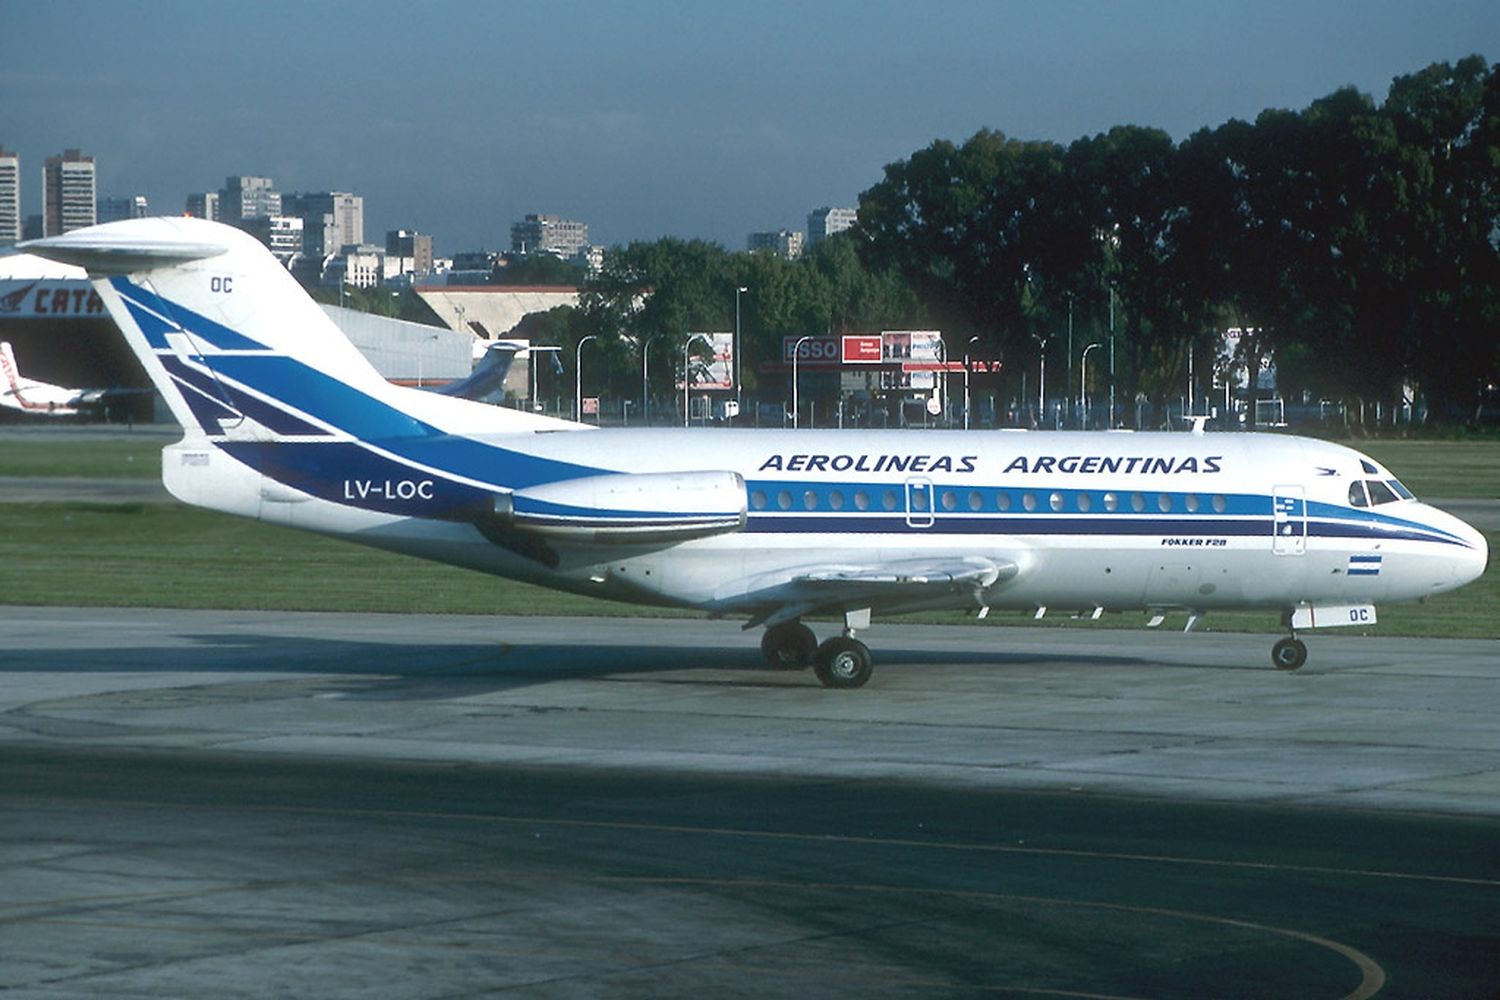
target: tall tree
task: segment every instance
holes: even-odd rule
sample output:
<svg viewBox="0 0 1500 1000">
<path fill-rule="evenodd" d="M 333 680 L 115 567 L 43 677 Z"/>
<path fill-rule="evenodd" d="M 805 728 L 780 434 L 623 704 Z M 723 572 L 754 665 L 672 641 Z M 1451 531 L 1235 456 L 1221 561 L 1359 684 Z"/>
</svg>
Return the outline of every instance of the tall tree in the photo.
<svg viewBox="0 0 1500 1000">
<path fill-rule="evenodd" d="M 861 195 L 859 231 L 865 238 L 860 251 L 872 268 L 894 267 L 911 283 L 934 321 L 961 338 L 976 334 L 1005 351 L 1025 351 L 1030 341 L 1025 300 L 1031 263 L 1027 249 L 1035 245 L 1046 222 L 1036 197 L 1058 181 L 1062 172 L 1062 149 L 1053 143 L 1011 141 L 1001 133 L 985 129 L 959 146 L 940 140 L 906 160 L 886 166 L 884 179 Z"/>
<path fill-rule="evenodd" d="M 1406 197 L 1403 232 L 1404 270 L 1410 289 L 1406 316 L 1412 348 L 1411 367 L 1439 409 L 1462 408 L 1476 398 L 1485 380 L 1495 378 L 1495 287 L 1500 200 L 1496 179 L 1500 164 L 1500 144 L 1497 140 L 1495 74 L 1478 55 L 1453 64 L 1440 63 L 1394 81 L 1382 110 L 1393 124 L 1399 141 L 1399 158 L 1387 167 L 1385 180 Z"/>
<path fill-rule="evenodd" d="M 658 392 L 670 392 L 679 372 L 670 361 L 680 358 L 692 332 L 730 330 L 733 323 L 734 289 L 741 284 L 730 254 L 717 244 L 668 238 L 652 242 L 637 242 L 607 251 L 601 273 L 590 281 L 579 302 L 591 331 L 602 339 L 609 363 L 622 379 L 642 351 L 649 352 L 652 389 Z"/>
<path fill-rule="evenodd" d="M 1067 184 L 1061 198 L 1052 199 L 1060 209 L 1046 240 L 1039 239 L 1034 257 L 1040 260 L 1053 288 L 1062 288 L 1090 305 L 1096 315 L 1107 316 L 1112 306 L 1116 317 L 1116 367 L 1121 400 L 1143 387 L 1160 392 L 1165 388 L 1167 372 L 1175 361 L 1182 324 L 1168 282 L 1165 234 L 1173 205 L 1174 144 L 1165 131 L 1122 125 L 1100 135 L 1075 141 L 1067 150 Z"/>
<path fill-rule="evenodd" d="M 819 275 L 826 284 L 830 310 L 827 320 L 828 328 L 835 333 L 870 333 L 885 329 L 902 329 L 918 327 L 926 323 L 926 315 L 921 302 L 913 289 L 893 267 L 867 267 L 859 253 L 860 233 L 848 231 L 823 240 L 804 255 L 798 263 Z"/>
</svg>

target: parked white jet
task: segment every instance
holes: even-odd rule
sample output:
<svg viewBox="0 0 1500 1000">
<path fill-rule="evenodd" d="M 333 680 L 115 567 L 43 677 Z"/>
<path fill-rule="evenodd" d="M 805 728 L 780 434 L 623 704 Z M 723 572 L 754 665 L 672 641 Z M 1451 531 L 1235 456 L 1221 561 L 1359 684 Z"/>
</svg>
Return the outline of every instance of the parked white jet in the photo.
<svg viewBox="0 0 1500 1000">
<path fill-rule="evenodd" d="M 258 242 L 238 230 L 192 218 L 115 222 L 28 244 L 32 252 L 86 267 L 115 319 L 187 433 L 164 452 L 163 482 L 186 502 L 562 589 L 626 601 L 693 608 L 766 626 L 761 648 L 771 663 L 813 666 L 825 687 L 857 687 L 870 676 L 870 652 L 853 634 L 878 614 L 945 608 L 1155 612 L 1261 608 L 1280 613 L 1290 634 L 1273 647 L 1274 665 L 1293 670 L 1307 658 L 1299 628 L 1373 622 L 1375 602 L 1416 600 L 1463 585 L 1485 571 L 1485 538 L 1458 519 L 1419 502 L 1381 465 L 1351 449 L 1304 438 L 1260 435 L 915 431 L 605 430 L 388 384 Z M 804 617 L 842 614 L 844 633 L 818 645 Z"/>
<path fill-rule="evenodd" d="M 85 389 L 64 387 L 28 378 L 20 372 L 10 343 L 0 341 L 0 406 L 31 414 L 56 417 L 73 416 L 90 409 L 102 409 L 110 401 L 123 395 L 136 394 L 150 390 L 113 388 Z"/>
</svg>

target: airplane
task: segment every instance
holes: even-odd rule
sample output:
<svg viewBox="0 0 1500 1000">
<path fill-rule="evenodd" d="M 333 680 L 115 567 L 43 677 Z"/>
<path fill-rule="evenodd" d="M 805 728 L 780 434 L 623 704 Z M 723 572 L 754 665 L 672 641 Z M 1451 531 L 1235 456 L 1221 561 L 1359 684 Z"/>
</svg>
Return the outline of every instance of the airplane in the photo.
<svg viewBox="0 0 1500 1000">
<path fill-rule="evenodd" d="M 28 243 L 26 250 L 85 269 L 185 433 L 163 452 L 163 483 L 183 502 L 568 591 L 628 602 L 694 609 L 764 627 L 760 652 L 775 667 L 811 667 L 825 688 L 858 688 L 872 676 L 872 653 L 856 636 L 874 616 L 933 609 L 1067 611 L 1098 617 L 1106 610 L 1188 614 L 1189 630 L 1205 612 L 1241 607 L 1279 613 L 1286 634 L 1271 650 L 1275 668 L 1297 669 L 1308 659 L 1302 629 L 1374 623 L 1376 602 L 1421 600 L 1475 580 L 1487 566 L 1487 542 L 1471 525 L 1419 501 L 1381 463 L 1342 445 L 1280 434 L 905 430 L 604 429 L 394 385 L 382 378 L 258 241 L 237 229 L 189 217 L 114 222 Z M 842 617 L 843 629 L 820 644 L 804 618 Z"/>
<path fill-rule="evenodd" d="M 30 414 L 54 417 L 75 416 L 87 410 L 99 410 L 120 397 L 150 392 L 146 389 L 122 388 L 109 388 L 85 389 L 64 387 L 28 378 L 21 373 L 10 342 L 0 342 L 0 375 L 3 379 L 3 385 L 0 389 L 0 406 Z"/>
<path fill-rule="evenodd" d="M 523 349 L 520 343 L 512 341 L 500 341 L 489 344 L 478 362 L 468 376 L 439 386 L 424 387 L 430 392 L 498 405 L 503 397 L 504 385 L 515 356 Z"/>
</svg>

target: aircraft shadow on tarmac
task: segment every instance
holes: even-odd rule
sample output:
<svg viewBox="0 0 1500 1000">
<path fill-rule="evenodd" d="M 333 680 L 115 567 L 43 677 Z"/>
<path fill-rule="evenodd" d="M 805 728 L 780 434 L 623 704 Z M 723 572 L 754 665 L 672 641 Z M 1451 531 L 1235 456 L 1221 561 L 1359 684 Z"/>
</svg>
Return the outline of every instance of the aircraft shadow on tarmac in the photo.
<svg viewBox="0 0 1500 1000">
<path fill-rule="evenodd" d="M 177 644 L 109 650 L 56 648 L 15 651 L 0 664 L 0 673 L 42 670 L 70 673 L 134 673 L 160 671 L 184 673 L 280 673 L 360 676 L 359 690 L 364 697 L 439 698 L 581 679 L 649 680 L 668 683 L 779 687 L 817 684 L 810 672 L 768 668 L 755 645 L 574 645 L 563 643 L 507 643 L 499 636 L 495 642 L 425 645 L 372 641 L 206 632 L 176 635 Z M 1138 656 L 994 650 L 960 650 L 913 647 L 878 649 L 877 684 L 881 671 L 933 665 L 991 667 L 1088 662 L 1091 667 L 1178 666 Z"/>
</svg>

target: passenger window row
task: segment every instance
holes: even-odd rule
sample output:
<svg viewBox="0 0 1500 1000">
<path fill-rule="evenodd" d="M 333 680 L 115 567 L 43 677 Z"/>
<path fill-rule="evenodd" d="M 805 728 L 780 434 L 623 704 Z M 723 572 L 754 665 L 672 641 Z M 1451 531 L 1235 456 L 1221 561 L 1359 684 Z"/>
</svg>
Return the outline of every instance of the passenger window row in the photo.
<svg viewBox="0 0 1500 1000">
<path fill-rule="evenodd" d="M 910 490 L 910 509 L 916 512 L 928 512 L 933 495 L 944 512 L 1003 513 L 1011 510 L 1089 513 L 1094 511 L 1142 513 L 1151 510 L 1162 513 L 1196 513 L 1207 508 L 1218 514 L 1227 510 L 1227 497 L 1221 494 L 1205 497 L 1197 494 L 1093 493 L 1082 491 L 1039 493 L 1031 491 L 1018 492 L 1003 490 L 932 490 L 924 488 Z M 782 511 L 844 510 L 897 512 L 905 509 L 902 488 L 887 488 L 874 491 L 860 489 L 847 496 L 844 490 L 805 490 L 796 496 L 792 490 L 778 490 L 772 498 L 765 490 L 752 490 L 749 497 L 751 510 L 766 510 L 774 502 L 775 508 Z"/>
</svg>

